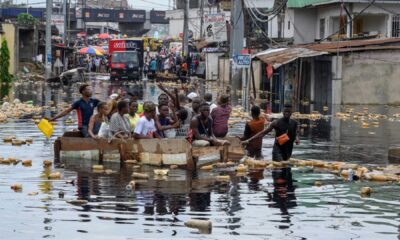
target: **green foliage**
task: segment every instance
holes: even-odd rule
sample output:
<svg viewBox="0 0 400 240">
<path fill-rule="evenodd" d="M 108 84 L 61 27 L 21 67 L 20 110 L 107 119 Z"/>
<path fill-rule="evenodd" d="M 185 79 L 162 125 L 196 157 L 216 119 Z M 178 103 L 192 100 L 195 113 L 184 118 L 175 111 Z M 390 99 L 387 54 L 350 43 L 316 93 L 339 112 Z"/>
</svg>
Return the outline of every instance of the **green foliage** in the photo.
<svg viewBox="0 0 400 240">
<path fill-rule="evenodd" d="M 0 53 L 0 88 L 1 86 L 0 97 L 2 98 L 8 95 L 11 83 L 12 83 L 12 76 L 9 72 L 10 59 L 10 55 L 8 45 L 6 39 L 4 39 L 1 44 Z"/>
<path fill-rule="evenodd" d="M 24 24 L 31 25 L 38 24 L 39 22 L 39 20 L 33 17 L 31 14 L 27 13 L 20 13 L 17 17 L 17 22 L 20 24 Z"/>
</svg>

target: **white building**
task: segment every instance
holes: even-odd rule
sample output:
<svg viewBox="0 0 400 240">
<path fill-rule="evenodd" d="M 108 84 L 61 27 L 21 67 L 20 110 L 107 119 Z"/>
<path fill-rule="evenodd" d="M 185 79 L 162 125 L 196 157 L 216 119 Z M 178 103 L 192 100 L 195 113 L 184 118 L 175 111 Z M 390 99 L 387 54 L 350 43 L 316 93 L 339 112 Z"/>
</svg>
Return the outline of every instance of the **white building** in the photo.
<svg viewBox="0 0 400 240">
<path fill-rule="evenodd" d="M 355 38 L 379 38 L 400 37 L 400 1 L 394 0 L 376 0 L 374 1 L 366 0 L 289 0 L 287 6 L 284 16 L 284 23 L 281 30 L 285 38 L 293 38 L 295 44 L 309 43 L 318 40 L 339 40 Z M 270 31 L 272 37 L 277 36 L 276 32 L 271 26 Z"/>
</svg>

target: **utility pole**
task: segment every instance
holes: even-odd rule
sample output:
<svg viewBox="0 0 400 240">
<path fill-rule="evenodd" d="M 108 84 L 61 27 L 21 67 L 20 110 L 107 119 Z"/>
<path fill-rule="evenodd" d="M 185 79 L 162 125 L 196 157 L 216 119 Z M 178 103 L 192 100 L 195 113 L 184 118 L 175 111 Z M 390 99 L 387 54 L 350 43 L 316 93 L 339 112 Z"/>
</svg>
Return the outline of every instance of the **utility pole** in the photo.
<svg viewBox="0 0 400 240">
<path fill-rule="evenodd" d="M 199 0 L 200 2 L 200 39 L 202 40 L 204 35 L 203 35 L 204 19 L 204 0 Z"/>
<path fill-rule="evenodd" d="M 182 48 L 183 52 L 183 56 L 188 56 L 188 28 L 189 10 L 189 0 L 184 0 L 184 18 L 183 35 L 183 43 Z"/>
<path fill-rule="evenodd" d="M 67 20 L 68 18 L 67 23 L 67 28 L 66 32 L 67 36 L 67 42 L 66 46 L 69 46 L 70 32 L 70 24 L 71 20 L 70 19 L 71 15 L 70 17 L 71 4 L 71 0 L 69 0 L 67 10 L 68 12 L 67 13 L 68 17 Z"/>
<path fill-rule="evenodd" d="M 244 30 L 244 19 L 243 21 L 244 10 L 240 0 L 231 0 L 231 7 L 232 5 L 231 14 L 231 25 L 230 48 L 230 59 L 233 59 L 235 55 L 239 55 L 243 48 Z M 234 96 L 236 96 L 236 90 L 240 90 L 241 86 L 242 70 L 234 67 L 232 60 L 231 65 L 230 84 L 234 92 Z"/>
<path fill-rule="evenodd" d="M 64 25 L 63 42 L 66 46 L 67 25 L 68 18 L 67 11 L 67 1 L 69 0 L 63 0 L 63 9 Z"/>
<path fill-rule="evenodd" d="M 52 5 L 52 0 L 46 0 L 46 34 L 45 41 L 46 39 L 45 52 L 45 68 L 46 78 L 50 78 L 52 70 L 52 58 L 51 39 L 51 25 Z"/>
</svg>

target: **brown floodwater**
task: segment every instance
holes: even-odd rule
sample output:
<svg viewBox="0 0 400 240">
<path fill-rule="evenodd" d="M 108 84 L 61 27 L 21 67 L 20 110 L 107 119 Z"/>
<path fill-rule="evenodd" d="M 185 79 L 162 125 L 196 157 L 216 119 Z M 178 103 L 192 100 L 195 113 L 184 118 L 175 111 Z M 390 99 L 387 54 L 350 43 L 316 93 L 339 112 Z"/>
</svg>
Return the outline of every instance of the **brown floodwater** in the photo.
<svg viewBox="0 0 400 240">
<path fill-rule="evenodd" d="M 172 170 L 167 178 L 161 179 L 153 177 L 151 167 L 143 167 L 140 171 L 150 173 L 150 180 L 143 182 L 138 181 L 135 190 L 127 190 L 126 186 L 131 179 L 132 169 L 109 163 L 106 168 L 114 170 L 110 175 L 92 173 L 90 162 L 79 160 L 69 162 L 64 169 L 52 167 L 48 170 L 42 167 L 43 160 L 53 158 L 52 142 L 65 131 L 75 129 L 75 125 L 67 125 L 60 120 L 51 139 L 47 141 L 29 118 L 0 123 L 0 138 L 11 135 L 21 138 L 32 137 L 34 141 L 31 145 L 15 146 L 0 142 L 0 157 L 12 157 L 23 160 L 30 159 L 34 162 L 30 168 L 20 165 L 0 165 L 0 193 L 1 239 L 174 239 L 393 239 L 399 239 L 400 185 L 393 183 L 377 183 L 362 181 L 348 182 L 337 176 L 326 172 L 316 172 L 309 168 L 287 168 L 274 171 L 252 172 L 245 176 L 231 176 L 231 182 L 217 184 L 212 180 L 221 172 L 194 172 L 182 170 Z M 295 146 L 293 157 L 304 159 L 338 160 L 365 164 L 388 165 L 387 154 L 388 148 L 400 144 L 399 121 L 380 120 L 379 127 L 361 128 L 361 122 L 343 121 L 330 117 L 311 124 L 307 121 L 302 122 L 313 126 L 304 130 L 301 146 Z M 32 100 L 34 104 L 45 105 L 50 101 L 57 103 L 68 102 L 78 98 L 76 86 L 62 89 L 58 86 L 25 82 L 16 84 L 14 96 L 24 101 Z M 156 100 L 159 90 L 150 82 L 145 86 L 130 84 L 111 84 L 107 81 L 92 80 L 95 96 L 103 100 L 114 90 L 120 88 L 128 89 L 137 88 L 145 99 Z M 213 225 L 212 234 L 204 234 L 184 226 L 184 222 L 192 218 L 210 220 Z M 389 115 L 400 112 L 400 108 L 380 106 L 369 106 L 369 111 Z M 272 137 L 265 137 L 263 152 L 267 160 L 271 158 Z M 358 192 L 361 186 L 370 186 L 375 190 L 370 197 L 361 197 Z M 48 180 L 48 173 L 58 171 L 62 174 L 61 180 Z M 76 199 L 88 200 L 84 206 L 71 205 L 68 201 Z M 13 183 L 22 183 L 23 191 L 15 192 L 9 188 Z M 240 134 L 244 126 L 239 124 L 229 133 Z M 323 182 L 321 187 L 313 186 L 316 180 Z M 56 114 L 46 110 L 45 115 Z M 359 105 L 356 110 L 362 111 L 363 107 Z M 37 191 L 37 195 L 27 195 Z"/>
</svg>

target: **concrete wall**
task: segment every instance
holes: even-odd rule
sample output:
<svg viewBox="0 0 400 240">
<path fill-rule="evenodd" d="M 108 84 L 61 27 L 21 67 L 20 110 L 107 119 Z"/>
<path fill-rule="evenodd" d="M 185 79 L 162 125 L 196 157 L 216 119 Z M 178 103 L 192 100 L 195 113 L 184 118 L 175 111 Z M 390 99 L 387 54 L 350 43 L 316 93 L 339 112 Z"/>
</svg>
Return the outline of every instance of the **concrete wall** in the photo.
<svg viewBox="0 0 400 240">
<path fill-rule="evenodd" d="M 292 22 L 292 25 L 294 29 L 294 44 L 300 44 L 314 42 L 314 41 L 316 37 L 316 19 L 317 13 L 315 9 L 297 9 L 295 12 L 294 18 Z M 285 28 L 287 28 L 287 22 L 286 24 Z"/>
<path fill-rule="evenodd" d="M 225 53 L 207 53 L 205 54 L 206 60 L 206 80 L 217 80 L 218 78 L 218 70 L 219 72 L 218 66 L 218 62 L 219 56 L 223 55 Z"/>
<path fill-rule="evenodd" d="M 7 41 L 8 46 L 10 54 L 10 64 L 9 71 L 11 74 L 15 74 L 17 69 L 18 63 L 18 56 L 16 56 L 16 54 L 15 47 L 16 49 L 15 42 L 15 26 L 12 24 L 5 24 L 3 23 L 2 25 L 4 33 L 1 37 L 1 41 L 2 41 L 4 37 Z"/>
<path fill-rule="evenodd" d="M 400 83 L 399 79 L 400 73 L 400 69 L 398 65 L 400 61 L 400 50 L 383 50 L 381 51 L 371 51 L 347 54 L 343 56 L 343 60 L 342 71 L 343 75 L 342 84 L 342 104 L 400 104 L 400 96 L 399 92 L 400 88 Z"/>
<path fill-rule="evenodd" d="M 285 13 L 285 19 L 284 34 L 284 38 L 294 38 L 295 28 L 297 28 L 297 23 L 294 23 L 295 10 L 293 9 L 287 9 L 287 11 Z M 271 23 L 271 28 L 277 28 L 277 23 L 275 22 L 276 26 L 272 25 L 272 21 Z"/>
<path fill-rule="evenodd" d="M 230 59 L 228 58 L 219 58 L 218 65 L 218 79 L 219 83 L 223 86 L 225 86 L 229 84 L 230 76 Z"/>
</svg>

